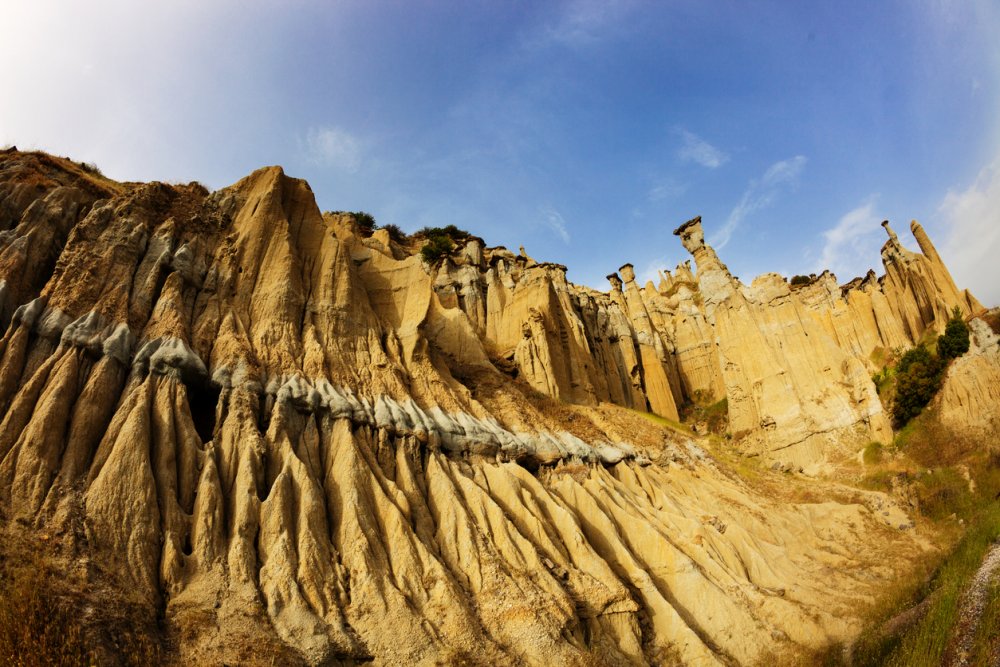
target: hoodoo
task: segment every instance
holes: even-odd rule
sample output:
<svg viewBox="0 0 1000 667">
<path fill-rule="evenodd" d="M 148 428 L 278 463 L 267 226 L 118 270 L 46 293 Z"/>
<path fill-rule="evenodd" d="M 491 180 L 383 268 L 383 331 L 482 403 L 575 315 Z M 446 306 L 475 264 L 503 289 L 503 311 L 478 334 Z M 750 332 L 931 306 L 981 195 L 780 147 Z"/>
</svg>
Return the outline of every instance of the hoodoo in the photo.
<svg viewBox="0 0 1000 667">
<path fill-rule="evenodd" d="M 882 492 L 850 490 L 818 503 L 748 485 L 706 451 L 706 442 L 676 424 L 679 406 L 727 400 L 729 437 L 719 447 L 808 473 L 893 434 L 872 379 L 874 352 L 914 345 L 928 331 L 942 331 L 954 308 L 971 317 L 983 307 L 955 283 L 920 225 L 910 226 L 922 253 L 907 251 L 886 223 L 885 270 L 840 286 L 828 272 L 801 286 L 769 273 L 745 285 L 731 275 L 693 218 L 675 231 L 694 260 L 642 287 L 628 263 L 609 276 L 609 293 L 572 284 L 564 268 L 464 235 L 452 251 L 430 260 L 412 239 L 401 243 L 385 230 L 366 235 L 349 215 L 320 213 L 308 184 L 270 166 L 212 194 L 199 185 L 117 183 L 66 159 L 14 150 L 0 154 L 0 506 L 5 534 L 39 534 L 104 600 L 128 605 L 162 636 L 168 659 L 181 663 L 576 664 L 748 664 L 800 655 L 858 634 L 860 610 L 926 546 L 897 502 Z M 946 417 L 984 427 L 996 406 L 996 339 L 978 322 L 975 353 L 949 374 L 941 402 Z M 970 407 L 968 396 L 994 396 Z"/>
</svg>

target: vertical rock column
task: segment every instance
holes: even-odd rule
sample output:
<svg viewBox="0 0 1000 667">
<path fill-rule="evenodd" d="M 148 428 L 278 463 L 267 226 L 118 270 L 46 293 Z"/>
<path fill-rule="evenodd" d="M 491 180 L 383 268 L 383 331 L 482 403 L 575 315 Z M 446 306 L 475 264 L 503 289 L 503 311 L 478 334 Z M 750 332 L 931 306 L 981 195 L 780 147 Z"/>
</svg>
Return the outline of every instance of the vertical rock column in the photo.
<svg viewBox="0 0 1000 667">
<path fill-rule="evenodd" d="M 763 276 L 747 288 L 734 279 L 704 239 L 700 218 L 695 218 L 674 231 L 696 260 L 699 290 L 704 299 L 705 313 L 719 341 L 720 363 L 726 386 L 732 432 L 745 452 L 794 463 L 809 464 L 823 460 L 831 450 L 845 450 L 874 439 L 883 440 L 891 431 L 868 374 L 862 364 L 838 347 L 828 332 L 790 297 L 788 285 L 777 276 Z"/>
<path fill-rule="evenodd" d="M 661 339 L 654 329 L 637 285 L 632 265 L 626 264 L 619 269 L 624 282 L 624 302 L 635 333 L 642 367 L 644 388 L 652 411 L 662 416 L 675 420 L 679 419 L 675 399 L 665 367 L 666 353 Z"/>
<path fill-rule="evenodd" d="M 946 302 L 950 304 L 956 304 L 968 315 L 974 315 L 985 309 L 967 290 L 959 290 L 952 277 L 933 244 L 923 228 L 916 220 L 912 220 L 910 226 L 911 231 L 919 246 L 923 255 L 927 258 L 935 284 Z"/>
</svg>

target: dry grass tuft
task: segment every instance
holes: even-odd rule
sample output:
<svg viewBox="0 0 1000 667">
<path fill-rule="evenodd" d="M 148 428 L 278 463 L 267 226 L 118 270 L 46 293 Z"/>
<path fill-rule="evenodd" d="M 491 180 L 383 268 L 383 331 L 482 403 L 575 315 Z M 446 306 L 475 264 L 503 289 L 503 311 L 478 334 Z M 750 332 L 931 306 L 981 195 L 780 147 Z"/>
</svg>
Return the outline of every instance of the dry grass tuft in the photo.
<svg viewBox="0 0 1000 667">
<path fill-rule="evenodd" d="M 44 535 L 27 535 L 8 528 L 0 531 L 0 664 L 14 667 L 98 665 L 138 666 L 160 664 L 162 653 L 156 632 L 137 606 L 90 582 L 64 558 L 60 557 Z"/>
</svg>

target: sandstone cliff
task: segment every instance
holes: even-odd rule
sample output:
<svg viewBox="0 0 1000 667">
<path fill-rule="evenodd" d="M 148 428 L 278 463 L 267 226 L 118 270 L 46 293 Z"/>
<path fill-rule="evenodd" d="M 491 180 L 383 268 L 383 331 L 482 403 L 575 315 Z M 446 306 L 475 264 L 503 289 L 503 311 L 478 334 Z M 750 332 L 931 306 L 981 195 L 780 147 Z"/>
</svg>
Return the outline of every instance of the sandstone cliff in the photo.
<svg viewBox="0 0 1000 667">
<path fill-rule="evenodd" d="M 980 437 L 995 437 L 1000 431 L 1000 338 L 982 319 L 973 319 L 970 324 L 971 331 L 969 352 L 955 360 L 948 370 L 945 380 L 935 400 L 941 422 L 954 431 Z"/>
<path fill-rule="evenodd" d="M 163 624 L 183 664 L 255 659 L 235 651 L 266 636 L 288 651 L 283 659 L 307 662 L 593 664 L 746 664 L 851 636 L 859 607 L 896 574 L 885 554 L 918 550 L 906 517 L 860 493 L 851 502 L 799 503 L 749 487 L 720 466 L 686 435 L 654 425 L 628 408 L 677 418 L 677 407 L 695 396 L 728 397 L 734 443 L 749 452 L 808 463 L 890 433 L 865 365 L 873 349 L 915 340 L 954 305 L 975 309 L 974 299 L 954 289 L 939 259 L 893 250 L 890 277 L 839 290 L 829 276 L 798 292 L 773 275 L 742 286 L 704 243 L 697 219 L 678 230 L 698 269 L 681 266 L 657 288 L 637 285 L 628 264 L 612 276 L 608 294 L 569 284 L 564 269 L 472 239 L 434 268 L 381 232 L 365 239 L 345 216 L 322 216 L 308 185 L 271 166 L 213 194 L 198 185 L 118 184 L 64 159 L 13 151 L 0 154 L 0 510 L 5 522 L 55 535 L 74 558 L 84 558 Z"/>
<path fill-rule="evenodd" d="M 892 430 L 871 380 L 878 355 L 917 344 L 927 331 L 941 332 L 954 306 L 971 316 L 985 310 L 968 291 L 959 291 L 923 229 L 914 221 L 911 228 L 924 254 L 906 250 L 886 222 L 890 239 L 882 250 L 887 275 L 879 278 L 872 272 L 841 287 L 828 271 L 805 286 L 793 286 L 776 274 L 761 275 L 748 286 L 733 278 L 712 248 L 705 244 L 699 217 L 676 230 L 695 261 L 696 272 L 684 263 L 655 286 L 638 287 L 631 264 L 610 275 L 609 294 L 567 283 L 563 266 L 539 263 L 501 248 L 483 249 L 477 240 L 466 245 L 466 251 L 437 268 L 434 286 L 443 305 L 463 309 L 491 357 L 509 359 L 532 388 L 554 398 L 586 405 L 607 401 L 677 419 L 679 406 L 698 401 L 728 400 L 730 430 L 735 446 L 745 453 L 796 466 L 813 466 L 854 451 L 872 441 L 889 442 Z"/>
</svg>

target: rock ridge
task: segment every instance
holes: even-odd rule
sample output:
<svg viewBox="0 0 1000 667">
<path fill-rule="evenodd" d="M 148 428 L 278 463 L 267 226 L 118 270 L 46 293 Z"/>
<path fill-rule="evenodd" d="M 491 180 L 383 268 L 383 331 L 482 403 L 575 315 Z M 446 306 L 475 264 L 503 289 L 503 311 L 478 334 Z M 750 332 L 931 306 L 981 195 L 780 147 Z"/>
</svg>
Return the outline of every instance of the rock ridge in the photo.
<svg viewBox="0 0 1000 667">
<path fill-rule="evenodd" d="M 664 274 L 659 287 L 638 285 L 631 265 L 621 266 L 608 293 L 570 284 L 564 268 L 471 239 L 432 267 L 382 229 L 367 238 L 344 216 L 321 214 L 308 184 L 270 166 L 212 194 L 197 184 L 117 183 L 64 158 L 8 150 L 0 161 L 0 521 L 43 533 L 108 577 L 168 635 L 177 663 L 390 664 L 753 664 L 772 656 L 794 656 L 858 632 L 857 609 L 897 574 L 889 556 L 920 551 L 905 516 L 882 495 L 848 501 L 803 503 L 772 497 L 729 475 L 683 430 L 656 426 L 638 411 L 673 419 L 686 400 L 728 398 L 734 446 L 760 456 L 812 464 L 864 440 L 889 434 L 865 361 L 876 347 L 900 345 L 935 327 L 954 305 L 972 312 L 979 304 L 954 286 L 929 241 L 916 234 L 922 255 L 887 243 L 885 277 L 843 292 L 829 273 L 795 292 L 774 274 L 743 286 L 704 242 L 698 218 L 678 230 L 694 260 Z M 274 657 L 256 654 L 260 645 L 276 647 Z"/>
</svg>

